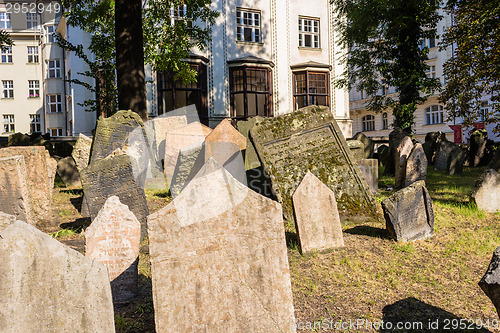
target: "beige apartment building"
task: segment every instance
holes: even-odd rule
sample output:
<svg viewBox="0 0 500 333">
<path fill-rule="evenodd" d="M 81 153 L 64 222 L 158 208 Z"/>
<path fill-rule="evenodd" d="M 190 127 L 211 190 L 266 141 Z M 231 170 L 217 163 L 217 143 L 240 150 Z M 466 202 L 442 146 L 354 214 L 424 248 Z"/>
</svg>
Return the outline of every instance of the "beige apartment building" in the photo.
<svg viewBox="0 0 500 333">
<path fill-rule="evenodd" d="M 65 104 L 65 84 L 63 78 L 64 70 L 63 51 L 57 44 L 54 35 L 56 27 L 63 11 L 59 3 L 55 1 L 38 1 L 12 2 L 0 3 L 0 29 L 8 31 L 15 45 L 9 47 L 3 47 L 0 52 L 0 116 L 3 124 L 0 136 L 7 136 L 15 132 L 30 133 L 38 132 L 49 133 L 53 136 L 68 136 L 68 120 Z"/>
</svg>

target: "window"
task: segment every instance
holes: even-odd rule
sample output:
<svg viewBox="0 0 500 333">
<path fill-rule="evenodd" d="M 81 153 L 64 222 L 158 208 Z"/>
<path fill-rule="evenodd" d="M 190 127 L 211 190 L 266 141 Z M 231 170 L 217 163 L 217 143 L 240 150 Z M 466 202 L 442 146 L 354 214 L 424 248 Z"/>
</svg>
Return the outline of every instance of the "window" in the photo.
<svg viewBox="0 0 500 333">
<path fill-rule="evenodd" d="M 387 112 L 384 112 L 382 115 L 382 128 L 383 130 L 388 129 L 388 116 Z"/>
<path fill-rule="evenodd" d="M 13 62 L 12 53 L 12 47 L 10 46 L 6 47 L 2 47 L 1 50 L 1 62 L 4 63 L 11 63 Z"/>
<path fill-rule="evenodd" d="M 363 90 L 359 93 L 361 94 L 361 99 L 365 99 L 372 98 L 373 96 L 373 94 L 367 94 L 369 93 L 365 90 Z"/>
<path fill-rule="evenodd" d="M 298 25 L 299 35 L 299 47 L 320 48 L 320 41 L 319 20 L 315 19 L 301 18 L 299 17 Z"/>
<path fill-rule="evenodd" d="M 38 28 L 37 19 L 37 13 L 26 13 L 27 27 L 27 29 L 35 30 Z"/>
<path fill-rule="evenodd" d="M 39 80 L 30 80 L 28 81 L 29 85 L 29 98 L 38 98 L 39 96 L 39 86 L 40 88 Z"/>
<path fill-rule="evenodd" d="M 207 96 L 207 78 L 206 65 L 199 63 L 194 63 L 189 66 L 197 72 L 197 82 L 185 84 L 175 79 L 175 72 L 158 72 L 158 91 L 159 105 L 158 114 L 160 115 L 184 106 L 195 104 L 201 121 L 202 119 L 206 124 L 208 121 L 208 109 L 206 104 Z"/>
<path fill-rule="evenodd" d="M 0 12 L 0 29 L 11 29 L 11 20 L 10 13 Z"/>
<path fill-rule="evenodd" d="M 55 43 L 57 42 L 56 33 L 56 25 L 49 25 L 45 27 L 46 33 L 45 39 L 46 43 Z"/>
<path fill-rule="evenodd" d="M 51 95 L 47 95 L 46 97 L 47 103 L 47 112 L 51 113 L 55 113 L 62 112 L 62 99 L 61 94 L 55 94 Z"/>
<path fill-rule="evenodd" d="M 249 117 L 258 116 L 268 117 L 272 116 L 271 71 L 267 68 L 261 68 L 242 66 L 230 68 L 230 97 L 232 118 L 245 119 Z"/>
<path fill-rule="evenodd" d="M 4 129 L 4 133 L 13 133 L 15 132 L 14 115 L 3 115 Z"/>
<path fill-rule="evenodd" d="M 30 114 L 30 133 L 41 132 L 41 126 L 40 115 L 36 114 Z"/>
<path fill-rule="evenodd" d="M 429 48 L 429 49 L 432 48 L 436 47 L 436 41 L 434 37 L 430 38 L 424 38 L 420 40 L 420 49 Z"/>
<path fill-rule="evenodd" d="M 29 46 L 27 47 L 28 59 L 28 63 L 37 63 L 39 62 L 38 47 L 39 46 Z"/>
<path fill-rule="evenodd" d="M 429 66 L 429 67 L 426 72 L 427 77 L 430 78 L 436 78 L 436 66 Z"/>
<path fill-rule="evenodd" d="M 329 106 L 328 87 L 328 73 L 304 71 L 302 72 L 293 72 L 294 80 L 294 106 L 295 110 L 311 105 L 320 105 Z"/>
<path fill-rule="evenodd" d="M 426 119 L 426 124 L 429 125 L 435 124 L 439 124 L 443 123 L 443 107 L 439 105 L 434 105 L 425 109 Z"/>
<path fill-rule="evenodd" d="M 363 132 L 368 131 L 374 131 L 375 129 L 375 119 L 374 115 L 367 115 L 363 117 L 362 118 L 362 124 Z"/>
<path fill-rule="evenodd" d="M 481 103 L 481 107 L 479 115 L 479 119 L 477 119 L 481 122 L 484 122 L 487 118 L 487 116 L 489 112 L 489 105 L 488 101 L 482 101 Z"/>
<path fill-rule="evenodd" d="M 2 86 L 3 92 L 2 97 L 5 98 L 14 98 L 14 94 L 13 81 L 11 80 L 6 80 L 2 81 Z"/>
<path fill-rule="evenodd" d="M 237 29 L 237 41 L 260 43 L 261 41 L 261 30 L 260 26 L 261 16 L 260 11 L 253 11 L 241 9 L 238 8 L 236 13 Z"/>
<path fill-rule="evenodd" d="M 50 78 L 60 78 L 61 76 L 60 60 L 48 60 L 47 73 L 47 77 Z"/>
<path fill-rule="evenodd" d="M 49 132 L 51 136 L 52 137 L 63 136 L 63 133 L 62 128 L 51 128 L 50 127 Z"/>
</svg>

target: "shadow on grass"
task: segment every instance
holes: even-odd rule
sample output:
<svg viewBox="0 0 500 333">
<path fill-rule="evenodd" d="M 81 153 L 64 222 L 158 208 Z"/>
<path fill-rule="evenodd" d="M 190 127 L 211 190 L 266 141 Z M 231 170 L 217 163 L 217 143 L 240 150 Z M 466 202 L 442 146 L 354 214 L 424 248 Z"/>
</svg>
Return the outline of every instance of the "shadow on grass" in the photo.
<svg viewBox="0 0 500 333">
<path fill-rule="evenodd" d="M 291 249 L 298 249 L 299 240 L 298 239 L 298 235 L 294 232 L 285 231 L 286 241 L 287 247 Z"/>
<path fill-rule="evenodd" d="M 352 228 L 344 230 L 343 232 L 346 233 L 356 235 L 363 235 L 378 238 L 386 239 L 390 239 L 389 234 L 388 234 L 386 229 L 369 226 L 363 225 L 359 226 L 356 226 Z"/>
<path fill-rule="evenodd" d="M 73 232 L 79 233 L 83 230 L 87 228 L 91 223 L 91 219 L 88 217 L 86 218 L 79 218 L 72 222 L 66 223 L 62 223 L 60 226 L 61 229 L 65 229 L 75 231 Z"/>
<path fill-rule="evenodd" d="M 385 325 L 379 332 L 472 332 L 491 332 L 484 328 L 476 326 L 476 323 L 457 316 L 449 312 L 421 301 L 415 298 L 410 297 L 399 301 L 383 308 L 383 321 Z M 397 328 L 398 323 L 402 328 Z"/>
</svg>

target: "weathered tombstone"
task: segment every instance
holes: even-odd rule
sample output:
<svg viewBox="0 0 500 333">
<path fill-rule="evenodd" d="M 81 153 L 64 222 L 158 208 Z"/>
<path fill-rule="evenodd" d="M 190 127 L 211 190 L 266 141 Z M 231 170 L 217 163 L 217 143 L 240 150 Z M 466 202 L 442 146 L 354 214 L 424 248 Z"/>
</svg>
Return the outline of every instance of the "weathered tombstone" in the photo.
<svg viewBox="0 0 500 333">
<path fill-rule="evenodd" d="M 437 170 L 446 170 L 447 166 L 448 158 L 451 152 L 455 147 L 456 146 L 454 143 L 447 141 L 441 141 L 438 146 L 438 148 L 434 164 L 434 168 Z"/>
<path fill-rule="evenodd" d="M 172 196 L 177 196 L 191 179 L 194 178 L 195 174 L 200 170 L 203 165 L 205 160 L 204 155 L 204 145 L 201 143 L 194 143 L 193 145 L 186 147 L 180 149 L 176 167 L 175 167 L 171 183 L 170 190 Z"/>
<path fill-rule="evenodd" d="M 85 257 L 35 228 L 21 221 L 17 221 L 0 232 L 0 248 L 1 260 L 0 275 L 2 279 L 0 286 L 0 300 L 3 304 L 0 319 L 0 329 L 4 332 L 114 332 L 114 316 L 111 292 L 107 270 L 103 265 Z"/>
<path fill-rule="evenodd" d="M 75 162 L 78 172 L 79 172 L 84 168 L 88 166 L 90 159 L 90 155 L 92 144 L 92 139 L 88 137 L 83 134 L 79 134 L 79 136 L 72 151 L 72 157 L 74 158 Z"/>
<path fill-rule="evenodd" d="M 414 145 L 410 137 L 406 136 L 401 140 L 400 144 L 396 150 L 395 173 L 395 188 L 400 189 L 405 186 L 406 170 L 408 157 L 412 150 Z"/>
<path fill-rule="evenodd" d="M 378 159 L 379 163 L 385 167 L 389 164 L 390 156 L 390 151 L 388 146 L 384 144 L 385 145 L 382 145 L 377 148 Z"/>
<path fill-rule="evenodd" d="M 260 159 L 265 167 L 266 172 L 270 177 L 273 189 L 278 201 L 283 205 L 284 214 L 287 220 L 293 221 L 293 211 L 291 203 L 291 196 L 306 173 L 310 171 L 335 193 L 340 214 L 344 216 L 361 216 L 378 217 L 373 197 L 357 166 L 354 161 L 343 135 L 328 108 L 319 106 L 312 106 L 273 118 L 269 118 L 255 125 L 250 131 L 254 143 Z"/>
<path fill-rule="evenodd" d="M 489 297 L 496 309 L 499 316 L 500 316 L 500 259 L 500 245 L 494 252 L 488 268 L 485 274 L 478 284 L 485 294 Z"/>
<path fill-rule="evenodd" d="M 0 158 L 0 211 L 14 216 L 18 219 L 26 222 L 35 226 L 35 220 L 33 215 L 27 175 L 27 173 L 23 156 L 11 156 L 13 157 Z"/>
<path fill-rule="evenodd" d="M 54 155 L 64 158 L 72 155 L 73 146 L 68 142 L 57 142 L 55 143 L 54 144 Z"/>
<path fill-rule="evenodd" d="M 364 147 L 364 159 L 368 159 L 372 158 L 374 151 L 374 147 L 375 145 L 372 139 L 368 137 L 363 133 L 359 132 L 354 135 L 352 139 L 361 141 L 363 143 Z"/>
<path fill-rule="evenodd" d="M 247 119 L 246 121 L 241 120 L 237 122 L 236 127 L 237 129 L 247 140 L 245 156 L 245 169 L 248 170 L 259 168 L 261 164 L 253 143 L 250 138 L 250 129 L 258 123 L 264 120 L 265 118 L 258 116 Z"/>
<path fill-rule="evenodd" d="M 228 119 L 224 119 L 223 121 L 218 124 L 215 128 L 206 138 L 207 143 L 217 142 L 221 142 L 232 143 L 238 146 L 240 150 L 245 150 L 247 145 L 247 139 L 241 134 L 233 127 Z"/>
<path fill-rule="evenodd" d="M 497 171 L 498 172 L 500 172 L 500 146 L 494 153 L 490 162 L 487 167 L 489 169 L 493 169 Z"/>
<path fill-rule="evenodd" d="M 351 152 L 351 154 L 354 160 L 359 160 L 364 159 L 364 145 L 361 141 L 357 140 L 347 140 L 347 145 L 349 148 Z"/>
<path fill-rule="evenodd" d="M 386 166 L 385 170 L 385 174 L 387 175 L 391 174 L 395 174 L 396 167 L 397 149 L 405 135 L 402 129 L 398 127 L 396 127 L 389 135 L 389 149 L 390 157 Z"/>
<path fill-rule="evenodd" d="M 4 213 L 5 212 L 0 211 L 0 232 L 12 224 L 16 221 L 16 216 Z"/>
<path fill-rule="evenodd" d="M 475 202 L 479 209 L 482 210 L 493 213 L 500 211 L 500 174 L 496 171 L 492 169 L 487 169 L 481 176 L 477 181 L 471 195 L 471 201 Z"/>
<path fill-rule="evenodd" d="M 423 148 L 427 158 L 429 164 L 433 165 L 435 161 L 436 155 L 438 149 L 439 143 L 443 141 L 447 141 L 446 135 L 442 132 L 440 131 L 436 131 L 438 132 L 431 132 L 427 133 L 425 139 L 425 143 L 423 144 Z"/>
<path fill-rule="evenodd" d="M 356 162 L 363 175 L 363 176 L 371 191 L 374 195 L 378 193 L 378 161 L 375 159 L 359 159 L 361 160 L 356 160 Z"/>
<path fill-rule="evenodd" d="M 211 158 L 197 175 L 176 198 L 161 210 L 150 215 L 148 219 L 149 241 L 151 260 L 154 311 L 157 332 L 295 332 L 292 296 L 284 229 L 280 204 L 253 192 L 236 180 Z"/>
<path fill-rule="evenodd" d="M 484 157 L 486 149 L 487 141 L 487 130 L 476 130 L 472 132 L 470 139 L 470 152 L 469 163 L 471 167 L 476 167 L 484 164 Z"/>
<path fill-rule="evenodd" d="M 105 265 L 108 269 L 113 299 L 115 304 L 127 301 L 135 296 L 137 292 L 139 250 L 141 225 L 135 216 L 126 205 L 122 204 L 117 196 L 111 196 L 106 201 L 104 205 L 92 223 L 85 231 L 85 255 Z"/>
<path fill-rule="evenodd" d="M 426 179 L 426 175 L 428 164 L 427 158 L 422 146 L 420 143 L 416 143 L 413 148 L 408 157 L 406 165 L 405 178 L 405 187 L 417 181 Z"/>
<path fill-rule="evenodd" d="M 180 115 L 170 116 L 167 115 L 163 116 L 157 117 L 149 121 L 145 125 L 152 128 L 154 135 L 155 158 L 159 161 L 164 159 L 165 155 L 165 149 L 166 143 L 165 141 L 167 133 L 176 131 L 188 125 L 187 119 L 186 115 Z"/>
<path fill-rule="evenodd" d="M 30 146 L 33 144 L 32 143 L 29 136 L 25 134 L 19 132 L 9 135 L 8 138 L 7 147 L 14 146 Z"/>
<path fill-rule="evenodd" d="M 382 202 L 382 207 L 384 211 L 384 215 L 386 220 L 386 227 L 391 237 L 399 241 L 405 242 L 428 238 L 433 235 L 434 217 L 432 202 L 424 181 L 418 181 L 400 190 Z"/>
<path fill-rule="evenodd" d="M 0 149 L 0 158 L 16 156 L 23 156 L 26 168 L 29 193 L 31 204 L 31 215 L 35 222 L 46 222 L 49 218 L 51 213 L 52 195 L 55 167 L 52 172 L 53 165 L 48 152 L 44 147 L 34 146 L 28 147 L 10 147 Z"/>
<path fill-rule="evenodd" d="M 465 157 L 465 152 L 460 146 L 456 145 L 452 150 L 449 155 L 447 163 L 447 168 L 446 170 L 448 175 L 457 175 L 462 174 L 463 170 L 464 163 Z"/>
<path fill-rule="evenodd" d="M 54 155 L 54 151 L 52 141 L 51 143 L 50 139 L 47 139 L 42 136 L 38 136 L 33 140 L 31 145 L 34 146 L 43 146 L 48 152 L 50 156 L 53 156 Z"/>
<path fill-rule="evenodd" d="M 73 157 L 69 156 L 61 159 L 57 162 L 57 173 L 64 182 L 68 187 L 73 187 L 80 186 L 81 184 L 79 173 L 77 169 L 76 164 Z"/>
<path fill-rule="evenodd" d="M 149 213 L 144 191 L 141 187 L 139 187 L 133 173 L 130 157 L 126 155 L 117 155 L 93 162 L 80 173 L 84 194 L 89 209 L 90 217 L 94 220 L 105 203 L 108 198 L 112 196 L 118 196 L 120 200 L 123 204 L 127 205 L 141 223 L 141 239 L 146 235 L 146 220 Z"/>
<path fill-rule="evenodd" d="M 293 194 L 292 197 L 296 229 L 302 254 L 317 250 L 319 251 L 344 246 L 341 224 L 334 193 L 315 176 L 309 170 Z"/>
<path fill-rule="evenodd" d="M 137 128 L 143 128 L 143 122 L 137 113 L 130 110 L 126 111 L 121 110 L 117 112 L 108 118 L 100 117 L 97 123 L 96 131 L 92 145 L 92 150 L 90 160 L 91 162 L 106 158 L 110 154 L 117 149 L 126 150 L 129 135 Z"/>
</svg>

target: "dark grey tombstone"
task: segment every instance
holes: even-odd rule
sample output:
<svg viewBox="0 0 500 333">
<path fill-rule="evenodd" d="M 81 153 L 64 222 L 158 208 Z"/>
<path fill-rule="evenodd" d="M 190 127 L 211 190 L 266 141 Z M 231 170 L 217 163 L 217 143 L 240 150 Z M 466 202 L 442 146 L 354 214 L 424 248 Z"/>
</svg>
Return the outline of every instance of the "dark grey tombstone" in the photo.
<svg viewBox="0 0 500 333">
<path fill-rule="evenodd" d="M 427 133 L 425 139 L 425 144 L 424 142 L 423 147 L 429 164 L 433 165 L 435 161 L 436 155 L 438 149 L 439 143 L 443 141 L 447 141 L 446 136 L 443 132 L 439 131 L 435 132 L 431 132 Z"/>
<path fill-rule="evenodd" d="M 487 140 L 487 130 L 476 130 L 471 134 L 470 141 L 470 148 L 469 165 L 472 167 L 476 167 L 481 165 L 485 165 L 484 158 L 486 150 Z"/>
<path fill-rule="evenodd" d="M 500 245 L 494 252 L 488 268 L 485 274 L 478 284 L 485 294 L 489 297 L 496 309 L 499 316 L 500 317 L 500 260 Z"/>
<path fill-rule="evenodd" d="M 56 171 L 67 187 L 73 187 L 81 185 L 80 176 L 75 162 L 72 156 L 69 156 L 62 159 L 57 162 L 57 169 Z"/>
<path fill-rule="evenodd" d="M 435 170 L 446 170 L 447 166 L 448 158 L 451 152 L 455 147 L 456 146 L 454 143 L 447 141 L 442 141 L 441 143 L 440 141 L 438 148 L 434 165 Z"/>
<path fill-rule="evenodd" d="M 359 160 L 364 159 L 365 151 L 364 153 L 365 148 L 363 143 L 361 141 L 357 140 L 349 140 L 348 139 L 347 144 L 351 152 L 352 156 L 354 160 Z"/>
<path fill-rule="evenodd" d="M 359 132 L 354 135 L 352 139 L 361 141 L 363 143 L 364 147 L 364 157 L 362 158 L 368 159 L 372 158 L 374 151 L 374 144 L 373 140 L 368 137 L 363 133 Z"/>
<path fill-rule="evenodd" d="M 458 145 L 450 152 L 447 163 L 447 168 L 446 170 L 448 175 L 457 175 L 462 174 L 463 170 L 464 163 L 465 157 L 465 153 L 463 149 L 459 146 Z"/>
<path fill-rule="evenodd" d="M 389 147 L 385 144 L 380 146 L 377 149 L 378 159 L 379 163 L 385 167 L 387 167 L 388 163 L 389 163 L 390 155 Z"/>
<path fill-rule="evenodd" d="M 389 135 L 389 151 L 390 157 L 386 166 L 385 170 L 385 174 L 388 175 L 394 175 L 396 166 L 397 149 L 399 146 L 402 140 L 405 135 L 402 129 L 398 127 L 396 127 Z"/>
<path fill-rule="evenodd" d="M 421 144 L 420 143 L 416 143 L 413 148 L 408 157 L 406 165 L 405 176 L 405 187 L 417 181 L 426 179 L 426 175 L 428 164 L 427 158 Z"/>
</svg>

